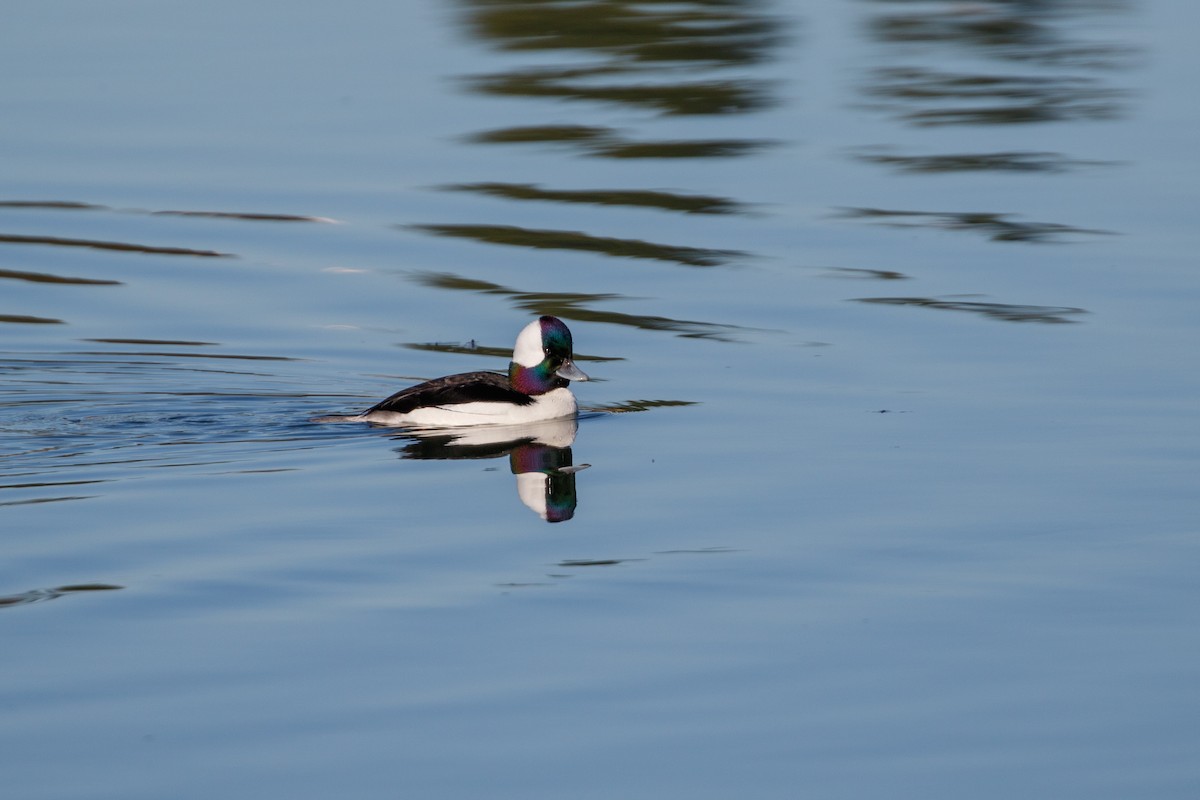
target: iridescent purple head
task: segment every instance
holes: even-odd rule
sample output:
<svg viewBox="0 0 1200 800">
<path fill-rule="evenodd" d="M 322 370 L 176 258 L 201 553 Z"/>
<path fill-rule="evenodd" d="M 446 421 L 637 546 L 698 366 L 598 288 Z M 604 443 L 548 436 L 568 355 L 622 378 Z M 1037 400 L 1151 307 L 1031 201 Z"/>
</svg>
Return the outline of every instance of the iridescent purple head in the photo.
<svg viewBox="0 0 1200 800">
<path fill-rule="evenodd" d="M 571 380 L 586 381 L 589 377 L 573 364 L 573 344 L 571 332 L 562 321 L 552 316 L 543 316 L 525 327 L 518 336 L 509 370 L 510 382 L 514 389 L 529 395 L 543 394 L 557 388 L 566 387 Z"/>
</svg>

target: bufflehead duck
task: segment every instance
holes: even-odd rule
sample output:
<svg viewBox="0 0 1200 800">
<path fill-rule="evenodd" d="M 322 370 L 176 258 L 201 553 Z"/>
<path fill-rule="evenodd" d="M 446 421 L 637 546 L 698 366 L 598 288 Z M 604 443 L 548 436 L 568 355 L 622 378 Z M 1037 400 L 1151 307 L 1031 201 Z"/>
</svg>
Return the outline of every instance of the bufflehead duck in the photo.
<svg viewBox="0 0 1200 800">
<path fill-rule="evenodd" d="M 497 373 L 481 371 L 458 374 L 432 380 L 400 391 L 362 413 L 349 419 L 391 425 L 442 427 L 521 424 L 573 416 L 577 413 L 577 400 L 567 387 L 570 381 L 587 381 L 589 377 L 574 365 L 572 336 L 566 325 L 555 316 L 543 316 L 525 327 L 517 338 L 507 377 Z"/>
</svg>

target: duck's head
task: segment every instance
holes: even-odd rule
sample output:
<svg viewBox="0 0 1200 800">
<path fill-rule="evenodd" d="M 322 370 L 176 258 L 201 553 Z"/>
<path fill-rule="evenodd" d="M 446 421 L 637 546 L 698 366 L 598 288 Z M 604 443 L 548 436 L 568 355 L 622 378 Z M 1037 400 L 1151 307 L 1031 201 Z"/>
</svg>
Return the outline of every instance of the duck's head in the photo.
<svg viewBox="0 0 1200 800">
<path fill-rule="evenodd" d="M 543 316 L 525 327 L 518 336 L 509 370 L 510 382 L 514 389 L 530 395 L 543 394 L 557 388 L 566 387 L 571 380 L 586 381 L 590 378 L 573 364 L 573 345 L 571 332 L 561 320 L 552 316 Z"/>
</svg>

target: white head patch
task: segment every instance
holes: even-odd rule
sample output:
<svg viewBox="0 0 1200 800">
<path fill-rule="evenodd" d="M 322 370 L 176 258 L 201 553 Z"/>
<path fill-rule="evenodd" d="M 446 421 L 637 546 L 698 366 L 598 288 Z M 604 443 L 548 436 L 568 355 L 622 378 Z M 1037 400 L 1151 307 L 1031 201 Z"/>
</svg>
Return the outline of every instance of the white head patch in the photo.
<svg viewBox="0 0 1200 800">
<path fill-rule="evenodd" d="M 524 367 L 534 367 L 541 363 L 545 357 L 543 349 L 542 333 L 540 320 L 535 320 L 525 327 L 517 337 L 512 360 Z"/>
</svg>

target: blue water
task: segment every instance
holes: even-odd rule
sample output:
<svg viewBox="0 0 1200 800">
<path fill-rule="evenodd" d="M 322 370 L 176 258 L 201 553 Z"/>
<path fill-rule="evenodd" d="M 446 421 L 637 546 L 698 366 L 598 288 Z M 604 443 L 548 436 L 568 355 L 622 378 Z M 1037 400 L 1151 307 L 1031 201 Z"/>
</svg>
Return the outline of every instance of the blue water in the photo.
<svg viewBox="0 0 1200 800">
<path fill-rule="evenodd" d="M 974 3 L 464 3 L 234 4 L 49 3 L 14 11 L 0 33 L 0 165 L 0 637 L 0 770 L 7 795 L 26 798 L 394 797 L 647 798 L 1192 798 L 1199 783 L 1198 482 L 1200 460 L 1198 322 L 1193 7 L 1180 2 Z M 542 312 L 566 319 L 590 382 L 574 386 L 584 410 L 577 427 L 508 445 L 422 441 L 397 430 L 313 423 L 314 416 L 360 410 L 405 385 L 446 373 L 504 366 L 517 331 Z M 544 522 L 536 488 L 543 480 L 561 522 Z"/>
</svg>

